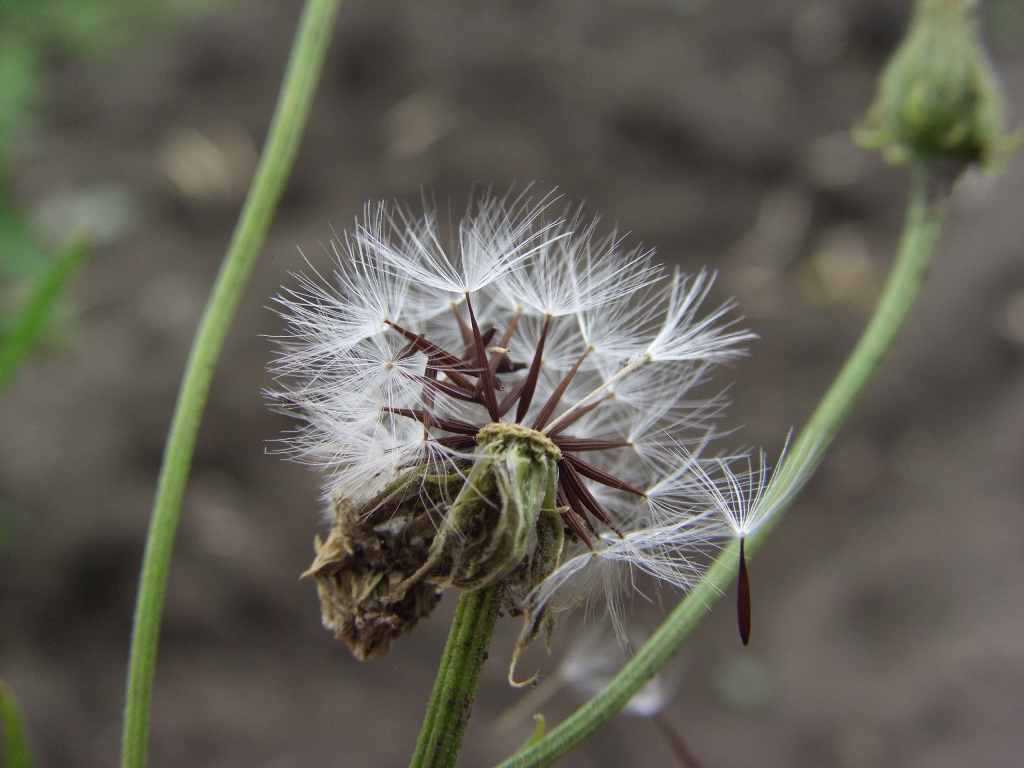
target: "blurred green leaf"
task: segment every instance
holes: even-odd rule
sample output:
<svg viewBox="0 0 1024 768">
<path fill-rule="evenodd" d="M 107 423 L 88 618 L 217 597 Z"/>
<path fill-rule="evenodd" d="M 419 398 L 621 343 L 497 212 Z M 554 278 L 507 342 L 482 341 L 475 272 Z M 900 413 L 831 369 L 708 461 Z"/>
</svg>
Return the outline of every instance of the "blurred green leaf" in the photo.
<svg viewBox="0 0 1024 768">
<path fill-rule="evenodd" d="M 27 732 L 15 698 L 2 679 L 0 682 L 0 725 L 2 723 L 4 767 L 9 768 L 32 768 L 33 763 L 31 757 Z"/>
<path fill-rule="evenodd" d="M 33 230 L 26 216 L 12 205 L 8 199 L 4 197 L 2 187 L 0 187 L 0 284 L 27 278 L 40 270 L 52 256 L 43 246 L 38 236 Z"/>
<path fill-rule="evenodd" d="M 42 246 L 39 234 L 34 231 L 25 212 L 11 194 L 12 172 L 17 165 L 18 139 L 36 129 L 38 121 L 35 109 L 45 97 L 44 63 L 56 52 L 78 58 L 106 55 L 116 56 L 131 44 L 146 45 L 154 36 L 165 35 L 177 28 L 177 22 L 209 12 L 221 4 L 219 0 L 0 0 L 0 284 L 28 277 L 46 268 L 51 253 Z"/>
<path fill-rule="evenodd" d="M 73 243 L 47 268 L 37 277 L 25 305 L 12 322 L 9 333 L 0 345 L 0 393 L 4 389 L 12 376 L 33 346 L 65 287 L 89 249 L 86 241 L 80 240 Z"/>
<path fill-rule="evenodd" d="M 38 90 L 38 50 L 30 39 L 13 30 L 0 27 L 0 154 L 0 167 L 6 165 L 13 149 L 12 138 L 27 128 L 30 122 L 31 109 Z"/>
<path fill-rule="evenodd" d="M 191 0 L 4 0 L 0 7 L 0 26 L 13 29 L 37 46 L 41 43 L 55 44 L 73 55 L 89 55 L 112 50 L 141 35 L 164 32 L 174 28 L 172 22 L 184 17 L 206 12 L 220 3 Z"/>
</svg>

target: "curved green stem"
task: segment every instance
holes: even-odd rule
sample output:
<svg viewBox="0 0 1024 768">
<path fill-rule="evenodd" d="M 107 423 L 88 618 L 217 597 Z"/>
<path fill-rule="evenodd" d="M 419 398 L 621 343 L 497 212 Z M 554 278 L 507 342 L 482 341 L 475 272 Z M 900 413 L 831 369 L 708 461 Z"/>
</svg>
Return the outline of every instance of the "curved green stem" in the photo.
<svg viewBox="0 0 1024 768">
<path fill-rule="evenodd" d="M 331 36 L 340 0 L 308 0 L 301 18 L 262 156 L 247 198 L 196 335 L 186 367 L 164 453 L 140 577 L 129 657 L 121 765 L 125 768 L 141 768 L 146 762 L 149 714 L 162 609 L 178 515 L 201 418 L 216 363 L 231 320 L 266 234 L 297 151 Z"/>
<path fill-rule="evenodd" d="M 860 340 L 799 436 L 765 493 L 762 504 L 771 505 L 771 494 L 784 493 L 791 497 L 809 477 L 864 388 L 871 379 L 895 339 L 921 286 L 944 216 L 948 187 L 941 176 L 924 165 L 915 167 L 905 225 L 890 277 L 873 315 Z M 508 758 L 499 768 L 528 768 L 551 765 L 615 715 L 652 678 L 736 576 L 739 544 L 736 540 L 719 554 L 696 587 L 684 598 L 646 644 L 600 693 L 533 745 Z M 752 553 L 781 517 L 781 509 L 745 540 L 746 553 Z"/>
<path fill-rule="evenodd" d="M 463 593 L 460 597 L 417 744 L 409 768 L 452 768 L 457 760 L 464 732 L 469 720 L 482 667 L 487 655 L 487 650 L 500 605 L 499 587 L 491 587 L 473 592 Z"/>
</svg>

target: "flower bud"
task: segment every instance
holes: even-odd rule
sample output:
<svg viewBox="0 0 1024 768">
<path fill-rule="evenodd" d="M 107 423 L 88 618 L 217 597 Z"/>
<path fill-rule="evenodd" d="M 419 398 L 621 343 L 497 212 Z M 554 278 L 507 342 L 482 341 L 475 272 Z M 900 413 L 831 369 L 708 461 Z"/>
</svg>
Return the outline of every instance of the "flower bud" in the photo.
<svg viewBox="0 0 1024 768">
<path fill-rule="evenodd" d="M 855 138 L 863 147 L 880 150 L 888 163 L 899 164 L 912 160 L 928 163 L 942 161 L 951 162 L 959 169 L 972 163 L 979 163 L 988 170 L 998 169 L 1005 154 L 1020 142 L 1021 135 L 1003 136 L 1004 108 L 999 84 L 981 41 L 976 21 L 971 11 L 973 0 L 918 0 L 909 31 L 882 74 L 877 95 L 862 125 L 855 129 Z"/>
</svg>

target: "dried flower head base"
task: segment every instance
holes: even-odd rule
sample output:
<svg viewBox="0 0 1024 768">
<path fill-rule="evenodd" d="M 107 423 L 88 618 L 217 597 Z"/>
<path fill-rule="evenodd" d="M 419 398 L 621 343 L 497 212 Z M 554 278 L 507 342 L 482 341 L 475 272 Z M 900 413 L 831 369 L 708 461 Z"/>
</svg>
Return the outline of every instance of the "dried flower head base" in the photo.
<svg viewBox="0 0 1024 768">
<path fill-rule="evenodd" d="M 694 554 L 718 538 L 736 537 L 705 467 L 711 461 L 728 470 L 729 459 L 702 460 L 699 454 L 724 403 L 689 398 L 712 366 L 740 355 L 737 345 L 753 337 L 724 320 L 731 304 L 697 317 L 712 282 L 705 272 L 689 278 L 652 263 L 650 252 L 625 251 L 615 234 L 601 239 L 578 216 L 543 222 L 545 207 L 518 200 L 484 200 L 460 222 L 455 246 L 444 247 L 433 213 L 419 219 L 383 205 L 368 211 L 353 233 L 337 244 L 333 286 L 318 276 L 280 299 L 289 328 L 276 369 L 283 387 L 275 399 L 306 422 L 291 444 L 296 454 L 329 467 L 332 528 L 309 571 L 320 591 L 324 623 L 361 658 L 376 658 L 434 607 L 443 588 L 474 590 L 499 585 L 506 610 L 526 618 L 517 653 L 533 640 L 557 610 L 574 604 L 595 585 L 604 586 L 615 621 L 621 589 L 638 569 L 677 587 L 687 588 L 701 572 Z"/>
<path fill-rule="evenodd" d="M 324 625 L 344 641 L 359 660 L 379 658 L 387 653 L 393 638 L 410 631 L 419 619 L 428 615 L 440 599 L 440 593 L 434 585 L 421 582 L 398 599 L 391 598 L 396 585 L 420 569 L 436 529 L 426 515 L 417 514 L 422 504 L 420 490 L 406 483 L 402 487 L 389 490 L 383 499 L 369 506 L 371 511 L 366 517 L 355 513 L 341 497 L 334 500 L 334 523 L 325 541 L 315 539 L 316 559 L 302 578 L 313 576 L 317 583 Z"/>
</svg>

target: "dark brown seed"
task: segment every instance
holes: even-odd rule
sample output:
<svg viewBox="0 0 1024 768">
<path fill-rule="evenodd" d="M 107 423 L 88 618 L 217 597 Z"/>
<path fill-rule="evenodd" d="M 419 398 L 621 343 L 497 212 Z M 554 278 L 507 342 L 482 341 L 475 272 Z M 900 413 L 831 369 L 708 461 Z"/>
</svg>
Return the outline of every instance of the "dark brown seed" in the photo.
<svg viewBox="0 0 1024 768">
<path fill-rule="evenodd" d="M 608 526 L 622 538 L 622 534 L 608 514 L 592 494 L 571 464 L 563 460 L 558 463 L 559 469 L 559 483 L 564 486 L 567 495 L 573 497 L 599 520 Z"/>
<path fill-rule="evenodd" d="M 484 401 L 490 420 L 497 422 L 500 418 L 497 401 L 494 389 L 493 374 L 490 368 L 484 341 L 467 291 L 466 298 L 466 304 L 470 319 L 474 344 L 477 369 L 483 384 L 483 393 Z"/>
<path fill-rule="evenodd" d="M 515 422 L 521 424 L 530 407 L 539 375 L 539 371 L 542 360 L 546 337 L 550 325 L 551 315 L 546 315 L 532 362 L 526 378 L 526 382 L 517 410 Z"/>
<path fill-rule="evenodd" d="M 578 457 L 566 454 L 562 460 L 569 464 L 580 474 L 590 479 L 607 486 L 632 493 L 643 497 L 647 496 L 644 492 L 625 482 L 579 459 Z"/>
<path fill-rule="evenodd" d="M 499 414 L 503 416 L 507 413 L 516 402 L 521 395 L 528 380 L 524 377 L 517 382 L 505 396 L 499 405 Z"/>
<path fill-rule="evenodd" d="M 547 401 L 538 415 L 533 425 L 533 429 L 542 430 L 547 424 L 553 414 L 565 391 L 578 371 L 583 362 L 589 354 L 590 350 L 589 347 L 581 356 L 570 370 L 552 392 Z"/>
<path fill-rule="evenodd" d="M 392 328 L 412 343 L 415 347 L 429 358 L 432 365 L 445 373 L 459 387 L 471 392 L 474 386 L 464 376 L 477 376 L 479 372 L 466 364 L 466 362 L 423 337 L 390 321 L 384 321 Z"/>
<path fill-rule="evenodd" d="M 737 613 L 739 633 L 744 646 L 748 646 L 751 628 L 751 598 L 748 573 L 746 564 L 743 538 L 740 539 L 739 569 L 737 592 Z"/>
<path fill-rule="evenodd" d="M 464 421 L 450 417 L 438 417 L 424 410 L 388 407 L 384 407 L 384 411 L 416 420 L 428 426 L 435 426 L 440 429 L 464 435 L 475 435 L 480 430 L 476 426 Z"/>
<path fill-rule="evenodd" d="M 568 437 L 557 437 L 552 439 L 552 442 L 563 451 L 567 452 L 598 451 L 631 446 L 632 442 L 615 440 Z"/>
</svg>

